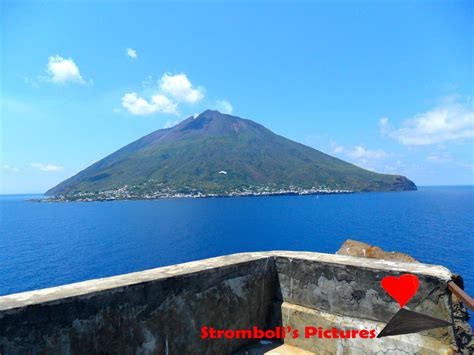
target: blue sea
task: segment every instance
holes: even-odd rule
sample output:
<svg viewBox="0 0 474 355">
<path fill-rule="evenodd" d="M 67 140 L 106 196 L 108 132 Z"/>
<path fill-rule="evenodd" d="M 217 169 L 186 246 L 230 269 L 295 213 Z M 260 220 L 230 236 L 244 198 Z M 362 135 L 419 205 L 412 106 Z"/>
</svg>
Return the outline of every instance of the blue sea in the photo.
<svg viewBox="0 0 474 355">
<path fill-rule="evenodd" d="M 276 250 L 297 250 L 335 253 L 343 242 L 349 238 L 379 246 L 385 250 L 408 253 L 422 262 L 443 265 L 464 276 L 467 292 L 474 296 L 474 187 L 422 187 L 417 191 L 390 193 L 365 193 L 338 195 L 251 197 L 74 203 L 40 203 L 27 201 L 32 195 L 4 195 L 0 197 L 0 295 L 3 295 L 136 271 L 238 252 Z"/>
</svg>

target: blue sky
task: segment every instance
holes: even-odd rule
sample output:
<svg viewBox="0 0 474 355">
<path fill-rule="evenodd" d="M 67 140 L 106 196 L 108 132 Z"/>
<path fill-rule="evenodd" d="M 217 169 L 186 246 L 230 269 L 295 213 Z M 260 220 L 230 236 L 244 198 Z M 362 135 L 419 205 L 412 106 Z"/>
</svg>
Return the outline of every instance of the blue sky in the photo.
<svg viewBox="0 0 474 355">
<path fill-rule="evenodd" d="M 420 185 L 474 184 L 473 43 L 473 11 L 470 1 L 411 1 L 229 2 L 192 2 L 110 1 L 98 3 L 86 2 L 29 2 L 1 1 L 1 124 L 0 193 L 42 192 L 126 144 L 150 132 L 170 125 L 207 108 L 215 108 L 257 121 L 277 133 L 359 165 L 379 172 L 404 174 Z"/>
</svg>

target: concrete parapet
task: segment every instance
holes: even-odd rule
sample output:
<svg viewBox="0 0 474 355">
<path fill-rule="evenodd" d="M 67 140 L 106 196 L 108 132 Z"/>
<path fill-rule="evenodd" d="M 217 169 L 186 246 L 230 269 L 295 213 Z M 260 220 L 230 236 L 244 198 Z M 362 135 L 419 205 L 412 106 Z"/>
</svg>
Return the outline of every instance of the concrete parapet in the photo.
<svg viewBox="0 0 474 355">
<path fill-rule="evenodd" d="M 269 252 L 236 254 L 112 277 L 0 297 L 0 354 L 113 354 L 229 354 L 256 341 L 252 339 L 201 339 L 201 328 L 205 326 L 221 329 L 250 329 L 255 326 L 262 329 L 290 324 L 300 327 L 305 325 L 350 327 L 359 326 L 372 326 L 379 330 L 398 309 L 398 304 L 380 287 L 380 281 L 385 275 L 416 274 L 420 281 L 420 291 L 408 304 L 406 308 L 450 321 L 452 317 L 449 293 L 445 284 L 451 279 L 451 272 L 444 267 L 415 263 L 409 263 L 306 252 L 275 251 Z M 453 330 L 448 327 L 416 334 L 377 339 L 377 348 L 396 345 L 397 349 L 428 350 L 437 347 L 448 352 L 454 342 Z M 373 339 L 356 340 L 327 343 L 328 350 L 347 351 L 358 348 L 367 349 L 376 344 Z M 321 344 L 302 340 L 298 344 L 287 343 L 311 351 L 316 351 Z"/>
</svg>

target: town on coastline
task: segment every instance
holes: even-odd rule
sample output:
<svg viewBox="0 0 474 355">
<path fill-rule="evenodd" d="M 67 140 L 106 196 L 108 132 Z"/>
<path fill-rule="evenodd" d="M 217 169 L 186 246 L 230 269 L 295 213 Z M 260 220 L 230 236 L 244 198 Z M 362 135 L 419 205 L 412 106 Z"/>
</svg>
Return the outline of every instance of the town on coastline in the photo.
<svg viewBox="0 0 474 355">
<path fill-rule="evenodd" d="M 69 194 L 60 194 L 45 199 L 35 200 L 43 202 L 70 202 L 74 201 L 79 202 L 107 201 L 120 200 L 151 199 L 195 198 L 222 197 L 266 196 L 285 195 L 303 195 L 326 194 L 345 194 L 352 193 L 355 191 L 344 189 L 338 189 L 321 186 L 317 187 L 305 188 L 291 185 L 287 187 L 259 186 L 249 186 L 233 189 L 211 192 L 204 192 L 198 188 L 178 189 L 167 186 L 154 190 L 145 190 L 141 189 L 137 186 L 131 186 L 125 185 L 119 188 L 96 192 L 80 192 Z"/>
</svg>

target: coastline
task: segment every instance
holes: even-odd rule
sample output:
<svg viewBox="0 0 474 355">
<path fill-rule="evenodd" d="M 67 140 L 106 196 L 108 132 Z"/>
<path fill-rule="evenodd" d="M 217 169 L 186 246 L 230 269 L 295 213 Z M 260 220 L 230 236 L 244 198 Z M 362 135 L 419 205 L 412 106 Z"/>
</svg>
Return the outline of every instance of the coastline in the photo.
<svg viewBox="0 0 474 355">
<path fill-rule="evenodd" d="M 100 202 L 115 201 L 138 200 L 155 200 L 178 199 L 191 199 L 214 198 L 248 197 L 261 197 L 284 196 L 326 195 L 335 194 L 351 194 L 357 192 L 350 190 L 344 190 L 329 190 L 307 191 L 293 191 L 289 190 L 270 192 L 251 192 L 220 194 L 205 194 L 201 193 L 193 194 L 178 193 L 172 194 L 162 194 L 154 196 L 147 195 L 143 196 L 132 196 L 134 195 L 116 197 L 106 196 L 83 197 L 62 195 L 43 198 L 29 199 L 30 202 Z"/>
</svg>

